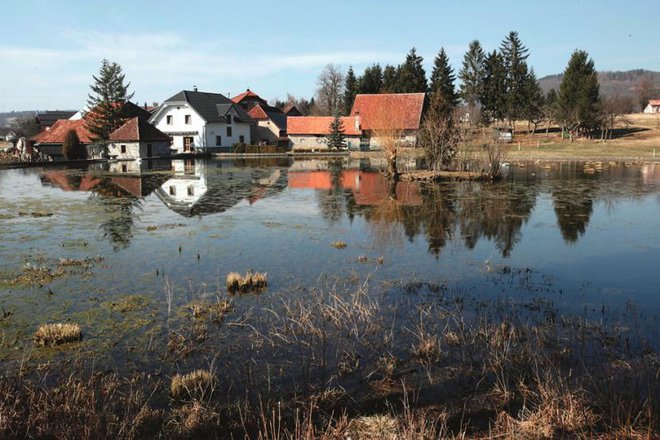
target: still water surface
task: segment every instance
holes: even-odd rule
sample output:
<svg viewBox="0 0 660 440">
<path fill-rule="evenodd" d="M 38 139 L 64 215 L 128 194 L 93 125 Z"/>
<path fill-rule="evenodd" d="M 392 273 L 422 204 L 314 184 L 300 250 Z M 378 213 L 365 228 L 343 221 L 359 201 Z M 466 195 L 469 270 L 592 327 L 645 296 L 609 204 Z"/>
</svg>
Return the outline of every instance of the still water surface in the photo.
<svg viewBox="0 0 660 440">
<path fill-rule="evenodd" d="M 660 165 L 559 163 L 512 165 L 505 180 L 494 184 L 469 182 L 434 184 L 402 182 L 393 187 L 368 161 L 278 160 L 210 160 L 114 164 L 78 169 L 50 167 L 0 171 L 0 304 L 3 308 L 1 358 L 8 365 L 28 353 L 38 358 L 29 339 L 39 323 L 69 320 L 82 323 L 85 334 L 85 349 L 103 354 L 117 368 L 138 369 L 162 360 L 166 336 L 183 319 L 181 309 L 193 300 L 226 296 L 223 283 L 227 272 L 253 269 L 268 274 L 269 289 L 263 294 L 234 297 L 237 313 L 244 315 L 278 307 L 283 299 L 315 294 L 307 288 L 329 289 L 341 278 L 370 282 L 371 292 L 394 304 L 414 286 L 438 286 L 480 301 L 548 301 L 562 311 L 598 320 L 634 312 L 634 322 L 657 350 L 660 307 Z M 67 274 L 37 283 L 16 282 L 27 264 L 55 271 L 61 259 L 92 259 L 83 267 L 66 268 Z M 216 344 L 241 341 L 229 333 L 214 340 Z M 330 245 L 339 240 L 348 244 L 343 250 Z M 148 346 L 147 354 L 131 355 Z M 211 356 L 212 348 L 201 356 Z"/>
</svg>

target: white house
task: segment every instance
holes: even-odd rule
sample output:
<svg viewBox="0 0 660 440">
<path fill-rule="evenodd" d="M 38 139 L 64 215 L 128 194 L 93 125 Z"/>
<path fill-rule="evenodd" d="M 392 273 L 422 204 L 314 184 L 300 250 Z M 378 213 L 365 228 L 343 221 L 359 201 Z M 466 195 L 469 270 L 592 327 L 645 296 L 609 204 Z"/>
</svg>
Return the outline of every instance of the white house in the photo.
<svg viewBox="0 0 660 440">
<path fill-rule="evenodd" d="M 660 113 L 660 99 L 651 99 L 646 107 L 643 112 L 646 114 L 655 114 Z"/>
<path fill-rule="evenodd" d="M 222 94 L 184 90 L 164 101 L 149 120 L 158 129 L 172 138 L 172 149 L 174 154 L 193 152 L 230 152 L 234 143 L 252 143 L 251 134 L 251 129 L 255 126 L 255 122 L 240 105 L 234 103 Z"/>
</svg>

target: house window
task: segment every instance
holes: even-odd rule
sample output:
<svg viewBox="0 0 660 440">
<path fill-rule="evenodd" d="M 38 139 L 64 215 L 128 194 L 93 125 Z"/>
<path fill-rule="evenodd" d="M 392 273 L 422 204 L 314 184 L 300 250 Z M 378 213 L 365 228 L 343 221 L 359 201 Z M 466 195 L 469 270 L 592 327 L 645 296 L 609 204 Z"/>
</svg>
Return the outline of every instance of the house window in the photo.
<svg viewBox="0 0 660 440">
<path fill-rule="evenodd" d="M 126 164 L 122 164 L 122 172 L 125 173 L 127 172 L 127 166 Z"/>
<path fill-rule="evenodd" d="M 240 143 L 244 143 L 245 141 L 244 136 L 242 135 L 239 136 L 239 141 Z"/>
<path fill-rule="evenodd" d="M 126 145 L 121 145 L 120 148 L 121 153 L 124 154 L 126 153 Z"/>
<path fill-rule="evenodd" d="M 191 115 L 185 115 L 185 124 L 190 125 L 192 123 L 191 120 Z"/>
<path fill-rule="evenodd" d="M 222 145 L 222 141 L 221 136 L 217 135 L 216 136 L 216 146 L 220 146 Z"/>
<path fill-rule="evenodd" d="M 171 196 L 175 196 L 176 194 L 176 187 L 174 186 L 169 186 L 169 193 Z"/>
<path fill-rule="evenodd" d="M 231 137 L 232 135 L 232 127 L 229 126 L 225 129 L 227 129 L 227 137 Z"/>
<path fill-rule="evenodd" d="M 168 115 L 166 118 L 166 124 L 168 125 L 172 125 L 173 123 L 173 117 L 172 115 Z"/>
<path fill-rule="evenodd" d="M 187 188 L 187 192 L 188 196 L 194 196 L 194 188 L 193 186 L 190 186 Z"/>
</svg>

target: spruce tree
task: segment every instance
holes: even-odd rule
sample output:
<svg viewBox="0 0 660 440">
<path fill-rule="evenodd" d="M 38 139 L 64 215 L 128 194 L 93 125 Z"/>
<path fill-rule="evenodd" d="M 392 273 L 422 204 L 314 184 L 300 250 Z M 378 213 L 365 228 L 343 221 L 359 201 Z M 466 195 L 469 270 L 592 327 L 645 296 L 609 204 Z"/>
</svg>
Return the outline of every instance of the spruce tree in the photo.
<svg viewBox="0 0 660 440">
<path fill-rule="evenodd" d="M 376 94 L 380 93 L 383 88 L 383 73 L 381 68 L 379 64 L 374 64 L 366 68 L 363 74 L 360 79 L 359 84 L 359 93 L 364 94 Z"/>
<path fill-rule="evenodd" d="M 504 64 L 506 71 L 506 88 L 507 92 L 506 111 L 506 116 L 511 122 L 524 117 L 526 105 L 528 88 L 528 69 L 526 61 L 529 55 L 528 50 L 521 42 L 517 32 L 511 31 L 503 41 L 500 48 L 504 60 Z"/>
<path fill-rule="evenodd" d="M 482 117 L 485 123 L 489 123 L 495 120 L 501 120 L 505 117 L 506 101 L 506 74 L 503 57 L 495 50 L 488 54 L 483 64 L 484 72 L 482 89 L 480 93 L 479 100 L 482 104 Z"/>
<path fill-rule="evenodd" d="M 593 60 L 588 57 L 587 51 L 577 50 L 573 53 L 564 73 L 559 92 L 559 109 L 560 119 L 564 128 L 569 130 L 571 137 L 575 134 L 586 133 L 596 128 L 599 124 L 601 104 L 600 100 L 598 79 Z"/>
<path fill-rule="evenodd" d="M 524 115 L 529 124 L 533 124 L 535 132 L 538 125 L 544 117 L 544 112 L 543 110 L 545 97 L 533 69 L 532 68 L 526 78 L 524 97 L 525 97 L 525 104 L 523 110 Z"/>
<path fill-rule="evenodd" d="M 479 98 L 482 92 L 484 71 L 484 53 L 480 43 L 477 39 L 469 43 L 469 47 L 464 57 L 462 68 L 459 73 L 459 79 L 461 80 L 460 93 L 461 97 L 470 108 L 476 107 L 479 102 Z"/>
<path fill-rule="evenodd" d="M 398 79 L 397 74 L 397 68 L 391 65 L 386 65 L 383 71 L 383 81 L 382 88 L 380 93 L 395 93 L 397 90 Z"/>
<path fill-rule="evenodd" d="M 397 92 L 402 93 L 409 93 L 426 92 L 428 88 L 426 76 L 426 73 L 423 67 L 423 58 L 417 55 L 415 47 L 413 47 L 406 57 L 405 62 L 399 67 Z"/>
<path fill-rule="evenodd" d="M 344 97 L 344 114 L 348 115 L 351 112 L 355 97 L 358 92 L 358 80 L 355 75 L 352 66 L 349 66 L 346 76 L 345 80 Z"/>
<path fill-rule="evenodd" d="M 339 113 L 335 113 L 334 117 L 329 126 L 330 132 L 326 139 L 326 143 L 329 149 L 339 150 L 345 148 L 346 146 L 343 123 L 340 118 Z"/>
<path fill-rule="evenodd" d="M 444 48 L 441 48 L 434 62 L 434 68 L 432 72 L 429 88 L 430 93 L 442 95 L 445 101 L 453 107 L 455 107 L 458 103 L 458 95 L 454 87 L 455 76 L 453 70 L 449 65 L 449 61 Z"/>
<path fill-rule="evenodd" d="M 125 77 L 119 64 L 103 59 L 98 76 L 93 76 L 94 82 L 90 87 L 92 91 L 88 96 L 88 111 L 86 115 L 86 126 L 96 140 L 107 140 L 112 132 L 121 126 L 126 118 L 125 111 L 125 104 L 133 97 L 133 93 L 129 94 L 128 89 L 130 83 L 124 84 Z"/>
</svg>

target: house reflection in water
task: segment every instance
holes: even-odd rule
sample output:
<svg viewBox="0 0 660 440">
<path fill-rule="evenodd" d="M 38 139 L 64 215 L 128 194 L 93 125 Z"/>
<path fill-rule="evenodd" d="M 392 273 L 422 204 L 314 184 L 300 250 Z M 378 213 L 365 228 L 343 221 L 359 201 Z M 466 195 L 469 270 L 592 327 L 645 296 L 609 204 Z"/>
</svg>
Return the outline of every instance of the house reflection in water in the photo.
<svg viewBox="0 0 660 440">
<path fill-rule="evenodd" d="M 208 215 L 223 212 L 244 200 L 252 204 L 260 199 L 282 191 L 286 186 L 286 172 L 278 168 L 272 169 L 237 166 L 231 161 L 213 161 L 173 160 L 172 165 L 173 175 L 158 188 L 155 193 L 168 208 L 181 215 L 188 217 L 200 215 Z"/>
</svg>

